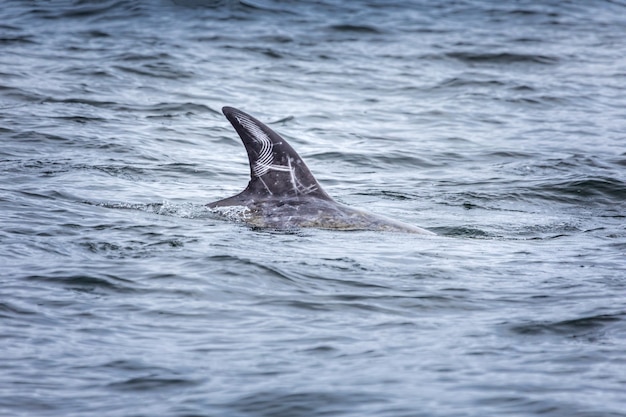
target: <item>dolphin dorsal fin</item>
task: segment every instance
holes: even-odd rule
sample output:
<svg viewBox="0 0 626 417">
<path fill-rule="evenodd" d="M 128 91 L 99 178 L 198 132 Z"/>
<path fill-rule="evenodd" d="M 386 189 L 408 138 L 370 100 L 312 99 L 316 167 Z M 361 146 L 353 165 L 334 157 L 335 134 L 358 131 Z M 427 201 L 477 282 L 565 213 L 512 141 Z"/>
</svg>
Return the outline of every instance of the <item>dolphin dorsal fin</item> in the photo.
<svg viewBox="0 0 626 417">
<path fill-rule="evenodd" d="M 292 147 L 279 135 L 267 126 L 248 114 L 232 107 L 223 107 L 222 111 L 239 135 L 247 151 L 250 167 L 250 181 L 246 189 L 238 195 L 215 203 L 216 206 L 232 205 L 246 201 L 267 198 L 271 196 L 280 197 L 312 196 L 324 199 L 331 200 L 327 193 L 323 190 L 302 159 Z"/>
</svg>

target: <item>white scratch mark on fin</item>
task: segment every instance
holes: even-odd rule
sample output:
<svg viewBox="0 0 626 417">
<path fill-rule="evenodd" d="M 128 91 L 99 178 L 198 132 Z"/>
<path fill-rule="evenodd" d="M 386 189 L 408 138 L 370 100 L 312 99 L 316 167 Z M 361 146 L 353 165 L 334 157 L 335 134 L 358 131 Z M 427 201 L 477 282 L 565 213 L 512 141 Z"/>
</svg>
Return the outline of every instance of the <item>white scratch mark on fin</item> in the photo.
<svg viewBox="0 0 626 417">
<path fill-rule="evenodd" d="M 295 171 L 291 164 L 291 158 L 287 158 L 288 166 L 290 175 L 290 179 L 293 189 L 294 193 L 297 195 L 299 194 L 298 185 L 297 187 L 296 180 Z"/>
<path fill-rule="evenodd" d="M 273 195 L 273 194 L 270 189 L 262 178 L 259 176 L 258 178 L 264 186 L 269 194 L 272 195 Z"/>
<path fill-rule="evenodd" d="M 264 175 L 271 169 L 273 161 L 273 145 L 269 137 L 258 124 L 243 115 L 235 115 L 237 121 L 248 131 L 255 141 L 261 144 L 261 149 L 257 159 L 252 167 L 253 174 L 258 177 L 260 177 Z"/>
</svg>

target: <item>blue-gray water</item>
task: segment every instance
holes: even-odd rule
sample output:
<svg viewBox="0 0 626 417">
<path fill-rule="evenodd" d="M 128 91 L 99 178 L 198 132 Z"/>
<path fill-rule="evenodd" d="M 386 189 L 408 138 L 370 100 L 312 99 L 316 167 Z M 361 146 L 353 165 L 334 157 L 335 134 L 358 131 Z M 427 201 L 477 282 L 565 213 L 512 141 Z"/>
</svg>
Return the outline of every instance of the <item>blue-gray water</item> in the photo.
<svg viewBox="0 0 626 417">
<path fill-rule="evenodd" d="M 7 1 L 0 8 L 0 416 L 25 416 L 626 416 L 626 4 L 621 1 L 338 1 L 299 2 L 284 0 L 209 1 Z M 213 216 L 203 205 L 244 189 L 249 173 L 245 151 L 237 135 L 219 111 L 224 104 L 237 107 L 269 123 L 298 150 L 327 192 L 342 202 L 433 230 L 436 238 L 392 233 L 307 230 L 284 232 L 257 230 Z"/>
</svg>

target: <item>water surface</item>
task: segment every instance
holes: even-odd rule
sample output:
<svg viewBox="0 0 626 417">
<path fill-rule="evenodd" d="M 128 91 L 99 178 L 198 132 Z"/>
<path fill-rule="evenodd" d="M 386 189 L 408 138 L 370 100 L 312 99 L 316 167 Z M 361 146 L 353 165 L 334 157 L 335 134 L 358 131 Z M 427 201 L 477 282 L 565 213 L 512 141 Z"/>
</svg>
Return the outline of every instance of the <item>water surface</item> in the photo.
<svg viewBox="0 0 626 417">
<path fill-rule="evenodd" d="M 0 414 L 19 416 L 535 416 L 624 416 L 626 323 L 626 148 L 626 5 L 620 1 L 573 2 L 407 1 L 318 2 L 303 4 L 286 0 L 93 2 L 77 1 L 25 2 L 9 0 L 0 9 L 0 329 Z M 302 156 L 327 192 L 339 201 L 433 230 L 439 236 L 425 237 L 397 233 L 257 230 L 213 216 L 203 205 L 239 192 L 247 184 L 249 171 L 244 147 L 219 110 L 226 104 L 249 112 L 282 134 Z"/>
</svg>

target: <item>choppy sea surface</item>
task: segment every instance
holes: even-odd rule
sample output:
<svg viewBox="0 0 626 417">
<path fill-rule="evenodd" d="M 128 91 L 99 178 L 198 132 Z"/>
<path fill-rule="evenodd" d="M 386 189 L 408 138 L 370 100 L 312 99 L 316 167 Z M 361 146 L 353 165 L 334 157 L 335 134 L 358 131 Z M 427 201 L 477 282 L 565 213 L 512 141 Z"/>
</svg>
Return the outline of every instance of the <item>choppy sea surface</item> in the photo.
<svg viewBox="0 0 626 417">
<path fill-rule="evenodd" d="M 626 4 L 622 1 L 320 1 L 257 0 L 233 1 L 4 1 L 0 12 L 0 415 L 15 416 L 626 416 Z M 225 105 L 237 107 L 270 124 L 300 153 L 327 192 L 341 202 L 436 231 L 435 238 L 396 233 L 256 229 L 212 215 L 204 204 L 240 192 L 250 178 L 245 149 L 220 110 Z"/>
</svg>

